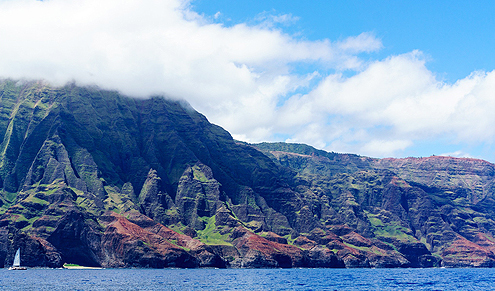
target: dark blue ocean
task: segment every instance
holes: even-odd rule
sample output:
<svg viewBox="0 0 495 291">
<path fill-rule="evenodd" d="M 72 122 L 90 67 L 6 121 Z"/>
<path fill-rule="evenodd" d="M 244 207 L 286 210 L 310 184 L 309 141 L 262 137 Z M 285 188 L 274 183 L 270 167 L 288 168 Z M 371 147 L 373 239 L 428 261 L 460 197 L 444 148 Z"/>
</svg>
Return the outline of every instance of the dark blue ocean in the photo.
<svg viewBox="0 0 495 291">
<path fill-rule="evenodd" d="M 6 269 L 0 269 L 0 290 L 163 290 L 298 290 L 450 290 L 495 290 L 495 269 L 445 269 L 433 268 L 431 269 L 187 269 L 113 269 L 91 270 L 43 269 L 30 269 L 26 271 L 10 271 Z"/>
</svg>

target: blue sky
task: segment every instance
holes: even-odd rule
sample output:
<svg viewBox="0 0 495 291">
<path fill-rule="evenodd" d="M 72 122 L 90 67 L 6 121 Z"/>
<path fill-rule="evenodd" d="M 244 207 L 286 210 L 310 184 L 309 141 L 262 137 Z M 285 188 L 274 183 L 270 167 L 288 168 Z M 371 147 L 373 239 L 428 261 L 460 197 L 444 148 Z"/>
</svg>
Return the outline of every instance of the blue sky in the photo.
<svg viewBox="0 0 495 291">
<path fill-rule="evenodd" d="M 384 59 L 391 55 L 403 54 L 415 50 L 423 51 L 427 57 L 426 67 L 437 75 L 439 79 L 449 83 L 454 83 L 476 71 L 491 71 L 495 69 L 495 1 L 342 1 L 317 0 L 313 1 L 239 1 L 232 5 L 232 1 L 222 0 L 197 0 L 192 3 L 195 10 L 206 15 L 217 15 L 215 20 L 227 26 L 242 23 L 253 23 L 258 16 L 266 13 L 274 15 L 290 15 L 296 19 L 291 24 L 279 26 L 285 31 L 310 40 L 329 39 L 337 40 L 365 32 L 371 32 L 382 40 L 383 48 L 379 51 L 369 55 L 369 59 Z M 495 162 L 491 143 L 461 143 L 443 136 L 430 140 L 415 141 L 415 146 L 403 151 L 401 155 L 424 156 L 446 153 L 481 157 Z"/>
<path fill-rule="evenodd" d="M 81 85 L 96 85 L 139 98 L 157 94 L 176 99 L 184 99 L 211 121 L 227 129 L 235 138 L 249 142 L 280 141 L 306 143 L 327 151 L 347 152 L 376 157 L 395 157 L 445 155 L 480 158 L 495 162 L 495 19 L 495 1 L 325 1 L 321 0 L 307 1 L 143 0 L 43 0 L 0 0 L 0 78 L 43 79 L 58 86 L 72 80 Z"/>
<path fill-rule="evenodd" d="M 447 1 L 443 0 L 431 1 L 365 1 L 361 0 L 337 1 L 320 0 L 306 1 L 240 1 L 216 0 L 197 0 L 192 2 L 193 10 L 213 17 L 217 12 L 221 13 L 217 21 L 227 26 L 242 23 L 253 23 L 258 15 L 265 13 L 276 15 L 289 14 L 298 19 L 290 25 L 280 27 L 289 33 L 300 34 L 301 38 L 313 40 L 327 39 L 336 40 L 366 32 L 372 32 L 383 41 L 383 49 L 368 57 L 379 59 L 395 54 L 407 53 L 413 50 L 421 50 L 430 57 L 427 67 L 449 82 L 453 82 L 465 77 L 476 70 L 492 71 L 495 67 L 495 0 L 467 1 Z"/>
</svg>

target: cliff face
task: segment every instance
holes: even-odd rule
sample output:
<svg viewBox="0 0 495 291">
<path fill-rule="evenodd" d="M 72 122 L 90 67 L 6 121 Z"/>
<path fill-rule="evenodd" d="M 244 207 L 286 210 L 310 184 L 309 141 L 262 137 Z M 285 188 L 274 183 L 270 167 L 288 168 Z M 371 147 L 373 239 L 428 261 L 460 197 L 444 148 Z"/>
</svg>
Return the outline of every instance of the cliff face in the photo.
<svg viewBox="0 0 495 291">
<path fill-rule="evenodd" d="M 0 86 L 0 264 L 9 265 L 18 246 L 23 249 L 21 259 L 24 265 L 57 267 L 65 263 L 110 267 L 414 267 L 445 266 L 491 266 L 495 263 L 493 231 L 493 165 L 483 161 L 436 157 L 422 159 L 378 160 L 359 156 L 323 152 L 305 145 L 277 144 L 250 145 L 234 141 L 230 135 L 184 103 L 157 97 L 144 100 L 131 99 L 114 92 L 72 85 L 52 87 L 42 82 L 21 82 L 2 80 Z"/>
<path fill-rule="evenodd" d="M 261 144 L 256 146 L 264 150 L 274 161 L 297 172 L 296 179 L 300 179 L 315 193 L 324 193 L 331 209 L 328 216 L 323 218 L 328 228 L 337 234 L 334 224 L 342 223 L 371 240 L 375 239 L 393 246 L 410 264 L 423 266 L 434 265 L 462 267 L 469 266 L 493 266 L 495 257 L 493 251 L 495 223 L 494 216 L 494 165 L 483 160 L 441 157 L 394 159 L 374 159 L 356 156 L 322 152 L 303 145 L 269 144 Z M 276 150 L 284 147 L 284 151 Z"/>
<path fill-rule="evenodd" d="M 11 260 L 13 245 L 18 243 L 13 234 L 20 232 L 35 240 L 42 239 L 46 241 L 41 250 L 45 253 L 52 249 L 60 256 L 54 265 L 66 262 L 106 266 L 180 266 L 185 267 L 208 266 L 226 266 L 229 260 L 218 255 L 225 251 L 230 260 L 239 258 L 239 253 L 232 244 L 229 237 L 236 226 L 254 225 L 257 230 L 276 230 L 288 234 L 291 230 L 288 215 L 294 212 L 293 201 L 298 201 L 297 193 L 287 185 L 287 171 L 278 167 L 267 156 L 250 146 L 236 143 L 226 131 L 210 123 L 186 104 L 157 97 L 144 100 L 131 99 L 109 91 L 71 85 L 55 88 L 41 82 L 18 82 L 4 79 L 0 84 L 0 186 L 2 190 L 0 225 L 4 230 L 4 251 L 0 261 L 5 262 Z M 137 214 L 144 215 L 155 223 L 168 226 L 200 243 L 199 239 L 208 243 L 204 249 L 195 249 L 176 244 L 175 239 L 143 239 L 146 227 L 125 221 Z M 22 251 L 26 265 L 49 265 L 28 259 L 30 253 Z M 118 219 L 112 216 L 111 212 L 122 215 Z"/>
</svg>

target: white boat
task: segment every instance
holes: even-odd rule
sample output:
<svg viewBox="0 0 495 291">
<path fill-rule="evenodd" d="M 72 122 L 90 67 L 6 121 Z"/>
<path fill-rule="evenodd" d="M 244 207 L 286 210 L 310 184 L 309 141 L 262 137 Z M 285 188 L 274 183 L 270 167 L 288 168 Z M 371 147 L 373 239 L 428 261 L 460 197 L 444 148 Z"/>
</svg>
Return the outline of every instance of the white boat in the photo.
<svg viewBox="0 0 495 291">
<path fill-rule="evenodd" d="M 21 267 L 20 262 L 20 247 L 16 252 L 14 260 L 12 267 L 9 268 L 9 270 L 27 270 L 27 268 L 25 267 Z"/>
</svg>

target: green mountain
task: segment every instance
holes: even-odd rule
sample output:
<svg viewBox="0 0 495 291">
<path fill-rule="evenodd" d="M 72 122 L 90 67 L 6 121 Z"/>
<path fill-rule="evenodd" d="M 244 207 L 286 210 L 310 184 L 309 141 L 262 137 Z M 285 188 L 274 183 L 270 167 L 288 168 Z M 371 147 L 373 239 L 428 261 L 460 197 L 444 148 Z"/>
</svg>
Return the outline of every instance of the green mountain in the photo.
<svg viewBox="0 0 495 291">
<path fill-rule="evenodd" d="M 116 92 L 69 84 L 60 88 L 43 83 L 0 79 L 0 264 L 9 265 L 17 248 L 22 248 L 21 262 L 28 266 L 60 267 L 64 263 L 109 267 L 418 267 L 445 266 L 493 266 L 495 262 L 493 179 L 494 165 L 481 160 L 434 157 L 419 159 L 374 159 L 355 155 L 330 153 L 299 144 L 267 143 L 252 145 L 233 140 L 228 132 L 214 125 L 184 102 L 157 97 L 146 99 L 131 99 Z"/>
</svg>

